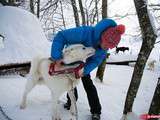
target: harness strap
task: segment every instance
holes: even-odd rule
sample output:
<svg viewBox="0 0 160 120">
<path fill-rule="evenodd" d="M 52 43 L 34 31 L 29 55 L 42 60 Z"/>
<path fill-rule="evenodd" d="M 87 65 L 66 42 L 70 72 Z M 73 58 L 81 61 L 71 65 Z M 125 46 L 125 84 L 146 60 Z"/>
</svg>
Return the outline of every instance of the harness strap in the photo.
<svg viewBox="0 0 160 120">
<path fill-rule="evenodd" d="M 79 74 L 79 70 L 83 68 L 84 67 L 84 63 L 81 63 L 79 66 L 74 69 L 75 75 L 76 80 L 77 79 L 80 78 Z"/>
<path fill-rule="evenodd" d="M 50 74 L 48 75 L 54 76 L 52 75 L 65 74 L 74 73 L 75 75 L 76 80 L 77 79 L 80 78 L 79 73 L 78 73 L 80 69 L 82 69 L 84 67 L 84 63 L 80 63 L 79 66 L 78 66 L 74 68 L 70 68 L 62 70 L 56 71 L 55 70 L 55 64 L 57 63 L 54 62 L 50 64 L 48 73 Z"/>
</svg>

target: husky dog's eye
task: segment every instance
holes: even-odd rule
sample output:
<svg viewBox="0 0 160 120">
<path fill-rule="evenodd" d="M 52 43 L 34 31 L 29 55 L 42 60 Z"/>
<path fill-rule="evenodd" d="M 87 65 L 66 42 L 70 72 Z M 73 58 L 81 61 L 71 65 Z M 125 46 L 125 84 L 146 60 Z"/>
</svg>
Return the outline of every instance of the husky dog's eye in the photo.
<svg viewBox="0 0 160 120">
<path fill-rule="evenodd" d="M 81 49 L 85 50 L 87 48 L 84 47 Z"/>
</svg>

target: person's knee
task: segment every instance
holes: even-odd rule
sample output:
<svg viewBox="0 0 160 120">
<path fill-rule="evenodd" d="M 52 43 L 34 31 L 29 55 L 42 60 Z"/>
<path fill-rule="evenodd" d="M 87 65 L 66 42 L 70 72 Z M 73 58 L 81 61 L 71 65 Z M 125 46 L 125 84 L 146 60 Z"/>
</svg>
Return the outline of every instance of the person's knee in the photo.
<svg viewBox="0 0 160 120">
<path fill-rule="evenodd" d="M 90 79 L 90 75 L 89 74 L 84 76 L 83 75 L 82 80 L 85 80 Z"/>
<path fill-rule="evenodd" d="M 82 82 L 84 85 L 88 85 L 93 84 L 92 79 L 91 81 L 90 75 L 86 75 L 82 77 Z"/>
</svg>

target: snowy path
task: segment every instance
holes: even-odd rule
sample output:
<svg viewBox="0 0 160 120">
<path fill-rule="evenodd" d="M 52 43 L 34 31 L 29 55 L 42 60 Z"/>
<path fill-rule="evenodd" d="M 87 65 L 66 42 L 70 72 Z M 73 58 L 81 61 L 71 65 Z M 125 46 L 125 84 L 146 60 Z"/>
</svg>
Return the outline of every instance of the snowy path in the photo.
<svg viewBox="0 0 160 120">
<path fill-rule="evenodd" d="M 47 87 L 43 86 L 36 86 L 28 96 L 27 107 L 25 110 L 20 110 L 19 107 L 20 102 L 26 80 L 26 79 L 23 78 L 18 76 L 8 76 L 6 77 L 0 77 L 0 104 L 3 108 L 3 109 L 10 118 L 14 120 L 51 120 L 51 110 L 50 105 L 51 103 L 50 92 Z M 102 119 L 100 120 L 120 120 L 122 113 L 124 105 L 125 98 L 132 74 L 133 68 L 126 66 L 120 66 L 108 65 L 106 71 L 105 70 L 104 83 L 102 84 L 94 81 L 95 84 L 97 88 L 102 106 Z M 155 87 L 157 82 L 158 74 L 155 72 L 150 71 L 146 70 L 144 73 L 143 79 L 137 96 L 134 105 L 133 111 L 137 113 L 138 115 L 147 112 L 152 98 Z M 81 82 L 78 86 L 79 100 L 78 98 L 77 104 L 78 108 L 79 120 L 88 120 L 90 116 L 89 106 L 88 103 L 85 91 L 84 90 L 82 83 Z M 61 107 L 61 111 L 63 116 L 63 120 L 68 120 L 69 118 L 69 113 L 68 111 L 63 109 L 63 104 L 64 104 L 66 100 L 65 93 L 60 99 Z M 95 70 L 92 74 L 92 76 L 95 76 Z M 3 116 L 0 120 L 5 120 Z M 0 116 L 1 118 L 1 113 Z"/>
</svg>

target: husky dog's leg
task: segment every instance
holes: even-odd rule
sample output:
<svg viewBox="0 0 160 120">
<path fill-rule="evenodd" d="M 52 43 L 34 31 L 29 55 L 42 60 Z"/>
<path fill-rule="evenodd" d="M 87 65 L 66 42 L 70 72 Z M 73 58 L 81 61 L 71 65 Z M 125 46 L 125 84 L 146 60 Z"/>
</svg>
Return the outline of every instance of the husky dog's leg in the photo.
<svg viewBox="0 0 160 120">
<path fill-rule="evenodd" d="M 62 120 L 60 115 L 59 102 L 59 94 L 57 94 L 57 91 L 54 91 L 54 95 L 52 91 L 51 93 L 52 97 L 52 120 Z"/>
<path fill-rule="evenodd" d="M 36 84 L 36 79 L 34 78 L 33 80 L 33 77 L 29 76 L 27 80 L 27 81 L 23 95 L 21 104 L 20 105 L 20 109 L 24 109 L 26 106 L 26 102 L 28 93 L 33 89 Z M 35 81 L 34 82 L 34 80 L 35 80 Z M 38 80 L 37 79 L 37 81 L 38 81 Z"/>
<path fill-rule="evenodd" d="M 72 116 L 71 120 L 77 120 L 78 114 L 76 102 L 76 99 L 74 95 L 74 89 L 73 89 L 69 91 L 68 90 L 68 94 L 71 100 L 71 106 L 70 111 Z"/>
</svg>

